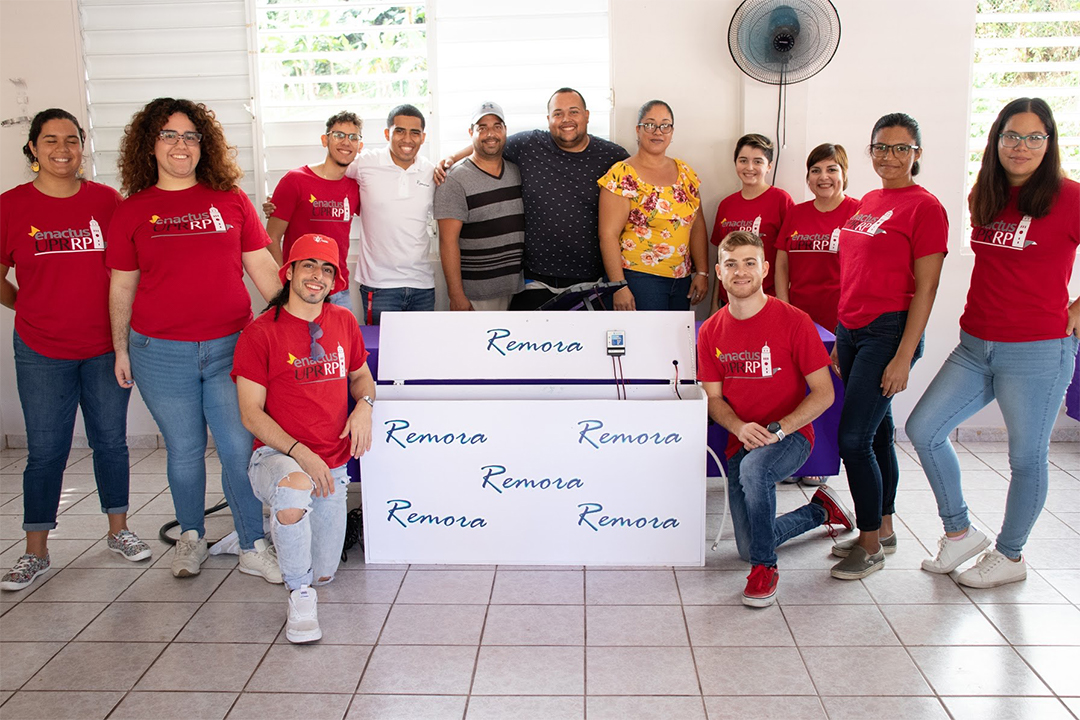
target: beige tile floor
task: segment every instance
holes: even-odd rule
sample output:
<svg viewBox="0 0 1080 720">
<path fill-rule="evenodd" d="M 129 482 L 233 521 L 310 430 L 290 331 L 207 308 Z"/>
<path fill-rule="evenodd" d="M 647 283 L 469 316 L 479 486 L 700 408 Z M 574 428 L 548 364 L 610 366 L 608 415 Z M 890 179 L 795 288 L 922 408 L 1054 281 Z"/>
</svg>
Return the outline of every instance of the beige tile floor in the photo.
<svg viewBox="0 0 1080 720">
<path fill-rule="evenodd" d="M 285 590 L 237 572 L 234 556 L 210 559 L 199 577 L 178 581 L 169 574 L 170 551 L 156 539 L 158 528 L 171 518 L 163 451 L 132 451 L 131 525 L 154 548 L 154 559 L 133 565 L 107 550 L 87 450 L 73 451 L 65 482 L 61 521 L 50 542 L 54 568 L 28 591 L 0 594 L 0 718 L 198 718 L 477 719 L 785 718 L 1024 718 L 1080 718 L 1080 446 L 1054 444 L 1049 497 L 1026 550 L 1030 566 L 1028 581 L 994 590 L 974 591 L 917 569 L 941 533 L 933 499 L 910 446 L 902 445 L 898 508 L 900 549 L 882 572 L 849 584 L 828 578 L 830 540 L 821 531 L 806 535 L 781 549 L 779 603 L 761 611 L 740 605 L 746 571 L 728 536 L 702 569 L 637 569 L 366 566 L 355 552 L 332 584 L 320 589 L 321 643 L 297 648 L 284 641 Z M 974 522 L 993 531 L 1000 524 L 1007 485 L 1007 454 L 1002 442 L 959 445 Z M 21 475 L 25 451 L 0 451 L 0 565 L 8 568 L 21 553 Z M 779 488 L 778 507 L 783 511 L 803 503 L 812 491 L 787 484 Z M 715 534 L 723 504 L 717 480 L 710 480 L 708 529 Z M 210 520 L 209 535 L 224 534 L 231 524 L 227 515 Z M 219 467 L 211 452 L 206 460 L 212 478 Z M 222 498 L 212 481 L 207 503 Z M 844 479 L 833 484 L 847 498 Z"/>
</svg>

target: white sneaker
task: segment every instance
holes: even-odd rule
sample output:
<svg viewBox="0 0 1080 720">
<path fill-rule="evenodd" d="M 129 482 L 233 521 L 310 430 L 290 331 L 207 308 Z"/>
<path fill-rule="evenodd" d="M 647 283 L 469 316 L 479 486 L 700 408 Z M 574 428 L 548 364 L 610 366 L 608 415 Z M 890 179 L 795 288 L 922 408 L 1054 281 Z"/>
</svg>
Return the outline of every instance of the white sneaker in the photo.
<svg viewBox="0 0 1080 720">
<path fill-rule="evenodd" d="M 313 642 L 321 639 L 322 633 L 318 623 L 317 610 L 317 594 L 314 588 L 305 585 L 290 593 L 288 617 L 286 627 L 286 637 L 291 643 L 298 644 Z"/>
<path fill-rule="evenodd" d="M 187 577 L 197 575 L 201 572 L 201 564 L 208 558 L 208 550 L 205 538 L 199 538 L 197 530 L 193 529 L 182 533 L 174 548 L 174 555 L 171 566 L 171 570 L 174 577 Z"/>
<path fill-rule="evenodd" d="M 957 580 L 961 585 L 974 588 L 991 588 L 1026 579 L 1026 564 L 1022 557 L 1016 563 L 994 549 L 983 554 L 974 566 L 960 574 Z"/>
<path fill-rule="evenodd" d="M 247 574 L 260 576 L 270 583 L 275 584 L 283 584 L 283 579 L 274 547 L 265 539 L 255 540 L 255 551 L 242 551 L 239 560 L 239 571 Z"/>
<path fill-rule="evenodd" d="M 990 540 L 984 533 L 973 526 L 969 526 L 967 534 L 961 539 L 952 539 L 947 536 L 942 536 L 939 541 L 939 549 L 936 558 L 923 560 L 921 566 L 923 570 L 934 573 L 947 574 L 953 571 L 963 563 L 981 552 L 990 544 Z"/>
</svg>

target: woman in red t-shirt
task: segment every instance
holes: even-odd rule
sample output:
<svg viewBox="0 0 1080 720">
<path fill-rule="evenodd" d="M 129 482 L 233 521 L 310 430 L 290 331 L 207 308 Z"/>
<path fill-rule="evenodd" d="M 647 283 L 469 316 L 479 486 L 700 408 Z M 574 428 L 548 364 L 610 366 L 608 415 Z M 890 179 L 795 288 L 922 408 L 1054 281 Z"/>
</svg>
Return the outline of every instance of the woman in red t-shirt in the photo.
<svg viewBox="0 0 1080 720">
<path fill-rule="evenodd" d="M 845 194 L 848 183 L 848 155 L 842 145 L 825 143 L 814 148 L 808 155 L 806 181 L 816 199 L 793 206 L 787 215 L 777 237 L 776 263 L 774 269 L 776 296 L 808 313 L 815 323 L 832 332 L 836 329 L 840 290 L 840 267 L 838 253 L 840 229 L 855 212 L 859 200 Z M 825 484 L 826 478 L 811 476 L 798 478 L 805 485 L 815 486 Z"/>
<path fill-rule="evenodd" d="M 1048 487 L 1049 437 L 1075 366 L 1080 333 L 1080 298 L 1069 304 L 1068 285 L 1080 242 L 1080 184 L 1062 176 L 1057 127 L 1048 104 L 1040 98 L 1021 98 L 1006 104 L 991 127 L 978 176 L 969 198 L 975 259 L 966 306 L 960 321 L 960 344 L 955 348 L 910 415 L 906 428 L 936 497 L 945 532 L 936 559 L 922 561 L 924 571 L 947 574 L 988 546 L 991 539 L 970 523 L 961 487 L 961 468 L 948 436 L 959 424 L 996 399 L 1008 432 L 1011 477 L 1002 526 L 993 549 L 983 554 L 973 566 L 959 575 L 958 583 L 981 589 L 1026 579 L 1022 549 L 1044 505 Z"/>
<path fill-rule="evenodd" d="M 28 454 L 23 475 L 24 530 L 26 534 L 26 551 L 0 580 L 0 588 L 11 591 L 23 589 L 51 567 L 46 536 L 56 526 L 64 470 L 68 460 L 77 410 L 82 408 L 87 440 L 93 451 L 93 466 L 101 508 L 109 523 L 108 547 L 129 560 L 149 559 L 152 550 L 126 527 L 129 493 L 129 455 L 126 438 L 126 420 L 130 391 L 117 386 L 111 375 L 114 361 L 108 318 L 109 273 L 104 260 L 104 234 L 121 199 L 115 189 L 82 179 L 84 132 L 73 114 L 54 108 L 39 112 L 31 122 L 28 141 L 23 149 L 36 178 L 0 195 L 0 303 L 15 310 L 14 354 L 18 390 L 26 425 Z M 10 268 L 15 266 L 18 288 L 6 278 Z"/>
<path fill-rule="evenodd" d="M 848 156 L 843 146 L 826 143 L 814 148 L 807 157 L 807 184 L 815 196 L 814 200 L 795 205 L 786 216 L 777 239 L 777 251 L 774 269 L 776 296 L 808 313 L 817 324 L 831 331 L 836 328 L 840 292 L 839 233 L 858 205 L 858 199 L 844 194 L 848 184 Z"/>
<path fill-rule="evenodd" d="M 841 289 L 834 353 L 836 367 L 846 386 L 838 433 L 838 443 L 855 506 L 859 537 L 833 546 L 833 554 L 843 559 L 830 570 L 833 578 L 858 579 L 884 567 L 884 554 L 896 551 L 896 537 L 892 525 L 899 469 L 895 451 L 891 404 L 893 396 L 906 388 L 910 369 L 923 352 L 923 335 L 935 298 L 947 244 L 948 220 L 941 202 L 915 182 L 922 150 L 918 122 L 902 112 L 880 117 L 872 131 L 869 151 L 875 171 L 882 180 L 882 188 L 868 192 L 839 235 Z"/>
<path fill-rule="evenodd" d="M 741 190 L 724 198 L 718 206 L 710 242 L 717 247 L 729 233 L 735 230 L 749 231 L 761 237 L 765 250 L 765 259 L 771 269 L 775 264 L 777 236 L 787 213 L 794 205 L 788 192 L 769 185 L 768 178 L 774 155 L 774 144 L 765 136 L 754 133 L 745 135 L 738 140 L 734 154 L 735 169 L 742 184 Z M 727 298 L 718 279 L 713 297 L 710 314 L 715 312 Z M 769 271 L 763 282 L 763 288 L 767 294 L 774 295 L 773 273 Z"/>
<path fill-rule="evenodd" d="M 251 298 L 243 280 L 245 271 L 268 302 L 281 288 L 276 265 L 266 246 L 271 242 L 247 196 L 236 186 L 242 174 L 234 159 L 235 149 L 227 145 L 221 125 L 204 105 L 181 99 L 157 98 L 134 115 L 121 142 L 119 163 L 123 190 L 130 195 L 116 211 L 109 234 L 106 260 L 112 271 L 110 298 L 116 382 L 127 388 L 136 383 L 166 442 L 169 486 L 181 531 L 170 566 L 175 577 L 196 575 L 207 556 L 204 524 L 207 428 L 212 432 L 222 468 L 222 488 L 232 513 L 241 549 L 239 570 L 278 583 L 283 581 L 272 549 L 264 538 L 261 502 L 256 499 L 246 473 L 254 439 L 241 423 L 237 395 L 230 376 L 234 350 L 239 334 L 252 318 Z"/>
</svg>

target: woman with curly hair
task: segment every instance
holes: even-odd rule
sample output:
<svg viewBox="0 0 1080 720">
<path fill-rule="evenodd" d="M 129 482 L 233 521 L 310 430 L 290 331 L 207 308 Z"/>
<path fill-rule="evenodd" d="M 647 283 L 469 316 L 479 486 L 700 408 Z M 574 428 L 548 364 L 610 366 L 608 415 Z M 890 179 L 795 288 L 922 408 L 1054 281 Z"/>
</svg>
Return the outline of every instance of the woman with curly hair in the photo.
<svg viewBox="0 0 1080 720">
<path fill-rule="evenodd" d="M 599 233 L 601 250 L 608 278 L 614 282 L 625 278 L 627 286 L 614 293 L 613 302 L 615 310 L 687 310 L 705 298 L 708 290 L 708 269 L 706 231 L 700 208 L 699 180 L 693 169 L 683 161 L 665 155 L 673 136 L 673 112 L 664 101 L 652 100 L 643 105 L 638 112 L 637 135 L 638 152 L 627 160 L 618 162 L 597 182 L 602 189 L 599 208 Z"/>
<path fill-rule="evenodd" d="M 168 454 L 168 480 L 181 533 L 171 565 L 174 577 L 197 575 L 207 555 L 204 523 L 207 425 L 213 434 L 222 469 L 222 486 L 233 516 L 241 547 L 240 570 L 275 583 L 283 582 L 273 550 L 264 538 L 261 503 L 255 498 L 246 473 L 253 440 L 241 423 L 237 395 L 230 376 L 234 348 L 240 332 L 252 318 L 251 299 L 243 280 L 245 270 L 265 299 L 269 300 L 281 289 L 275 262 L 266 248 L 270 241 L 248 197 L 236 185 L 242 174 L 215 115 L 203 105 L 184 99 L 157 98 L 133 116 L 120 146 L 119 168 L 126 200 L 118 207 L 109 230 L 106 260 L 112 271 L 109 301 L 117 383 L 126 388 L 136 383 L 164 438 Z"/>
<path fill-rule="evenodd" d="M 1069 283 L 1080 243 L 1080 184 L 1064 177 L 1061 167 L 1058 130 L 1049 105 L 1041 98 L 1019 98 L 1005 105 L 991 126 L 977 179 L 969 197 L 972 229 L 971 246 L 976 255 L 966 305 L 960 320 L 960 340 L 910 415 L 906 427 L 936 499 L 945 534 L 939 541 L 938 557 L 922 561 L 923 571 L 948 574 L 991 545 L 989 536 L 971 524 L 961 485 L 961 468 L 949 436 L 959 424 L 996 399 L 1006 425 L 1011 475 L 1002 524 L 993 548 L 981 555 L 974 566 L 960 573 L 956 581 L 971 588 L 987 588 L 1024 580 L 1027 574 L 1022 550 L 1048 497 L 1049 444 L 1052 429 L 1072 374 L 1080 340 L 1080 298 L 1069 302 Z"/>
<path fill-rule="evenodd" d="M 13 337 L 16 379 L 26 426 L 28 455 L 23 476 L 23 501 L 26 551 L 0 580 L 0 590 L 23 590 L 51 567 L 46 539 L 56 526 L 64 472 L 69 457 L 77 410 L 82 408 L 87 440 L 93 451 L 93 466 L 100 504 L 109 522 L 108 548 L 133 561 L 149 559 L 152 550 L 127 528 L 129 469 L 126 424 L 130 390 L 116 386 L 108 312 L 109 273 L 104 260 L 104 234 L 122 197 L 112 188 L 81 179 L 84 133 L 74 114 L 55 107 L 38 113 L 32 121 L 24 153 L 35 179 L 0 195 L 0 303 L 16 311 Z M 9 269 L 15 267 L 18 287 L 7 279 Z"/>
</svg>

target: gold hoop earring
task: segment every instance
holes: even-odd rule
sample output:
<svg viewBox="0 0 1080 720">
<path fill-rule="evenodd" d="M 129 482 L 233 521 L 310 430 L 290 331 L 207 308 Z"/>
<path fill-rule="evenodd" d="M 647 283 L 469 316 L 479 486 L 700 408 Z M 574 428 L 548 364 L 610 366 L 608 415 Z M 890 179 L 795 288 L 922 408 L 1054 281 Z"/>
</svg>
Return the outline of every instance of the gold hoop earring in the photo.
<svg viewBox="0 0 1080 720">
<path fill-rule="evenodd" d="M 77 172 L 77 177 L 81 179 L 84 179 L 86 174 L 84 166 L 80 166 L 80 167 Z"/>
<path fill-rule="evenodd" d="M 40 171 L 40 167 L 39 163 L 36 158 L 31 164 L 31 168 L 32 172 L 37 173 Z"/>
</svg>

